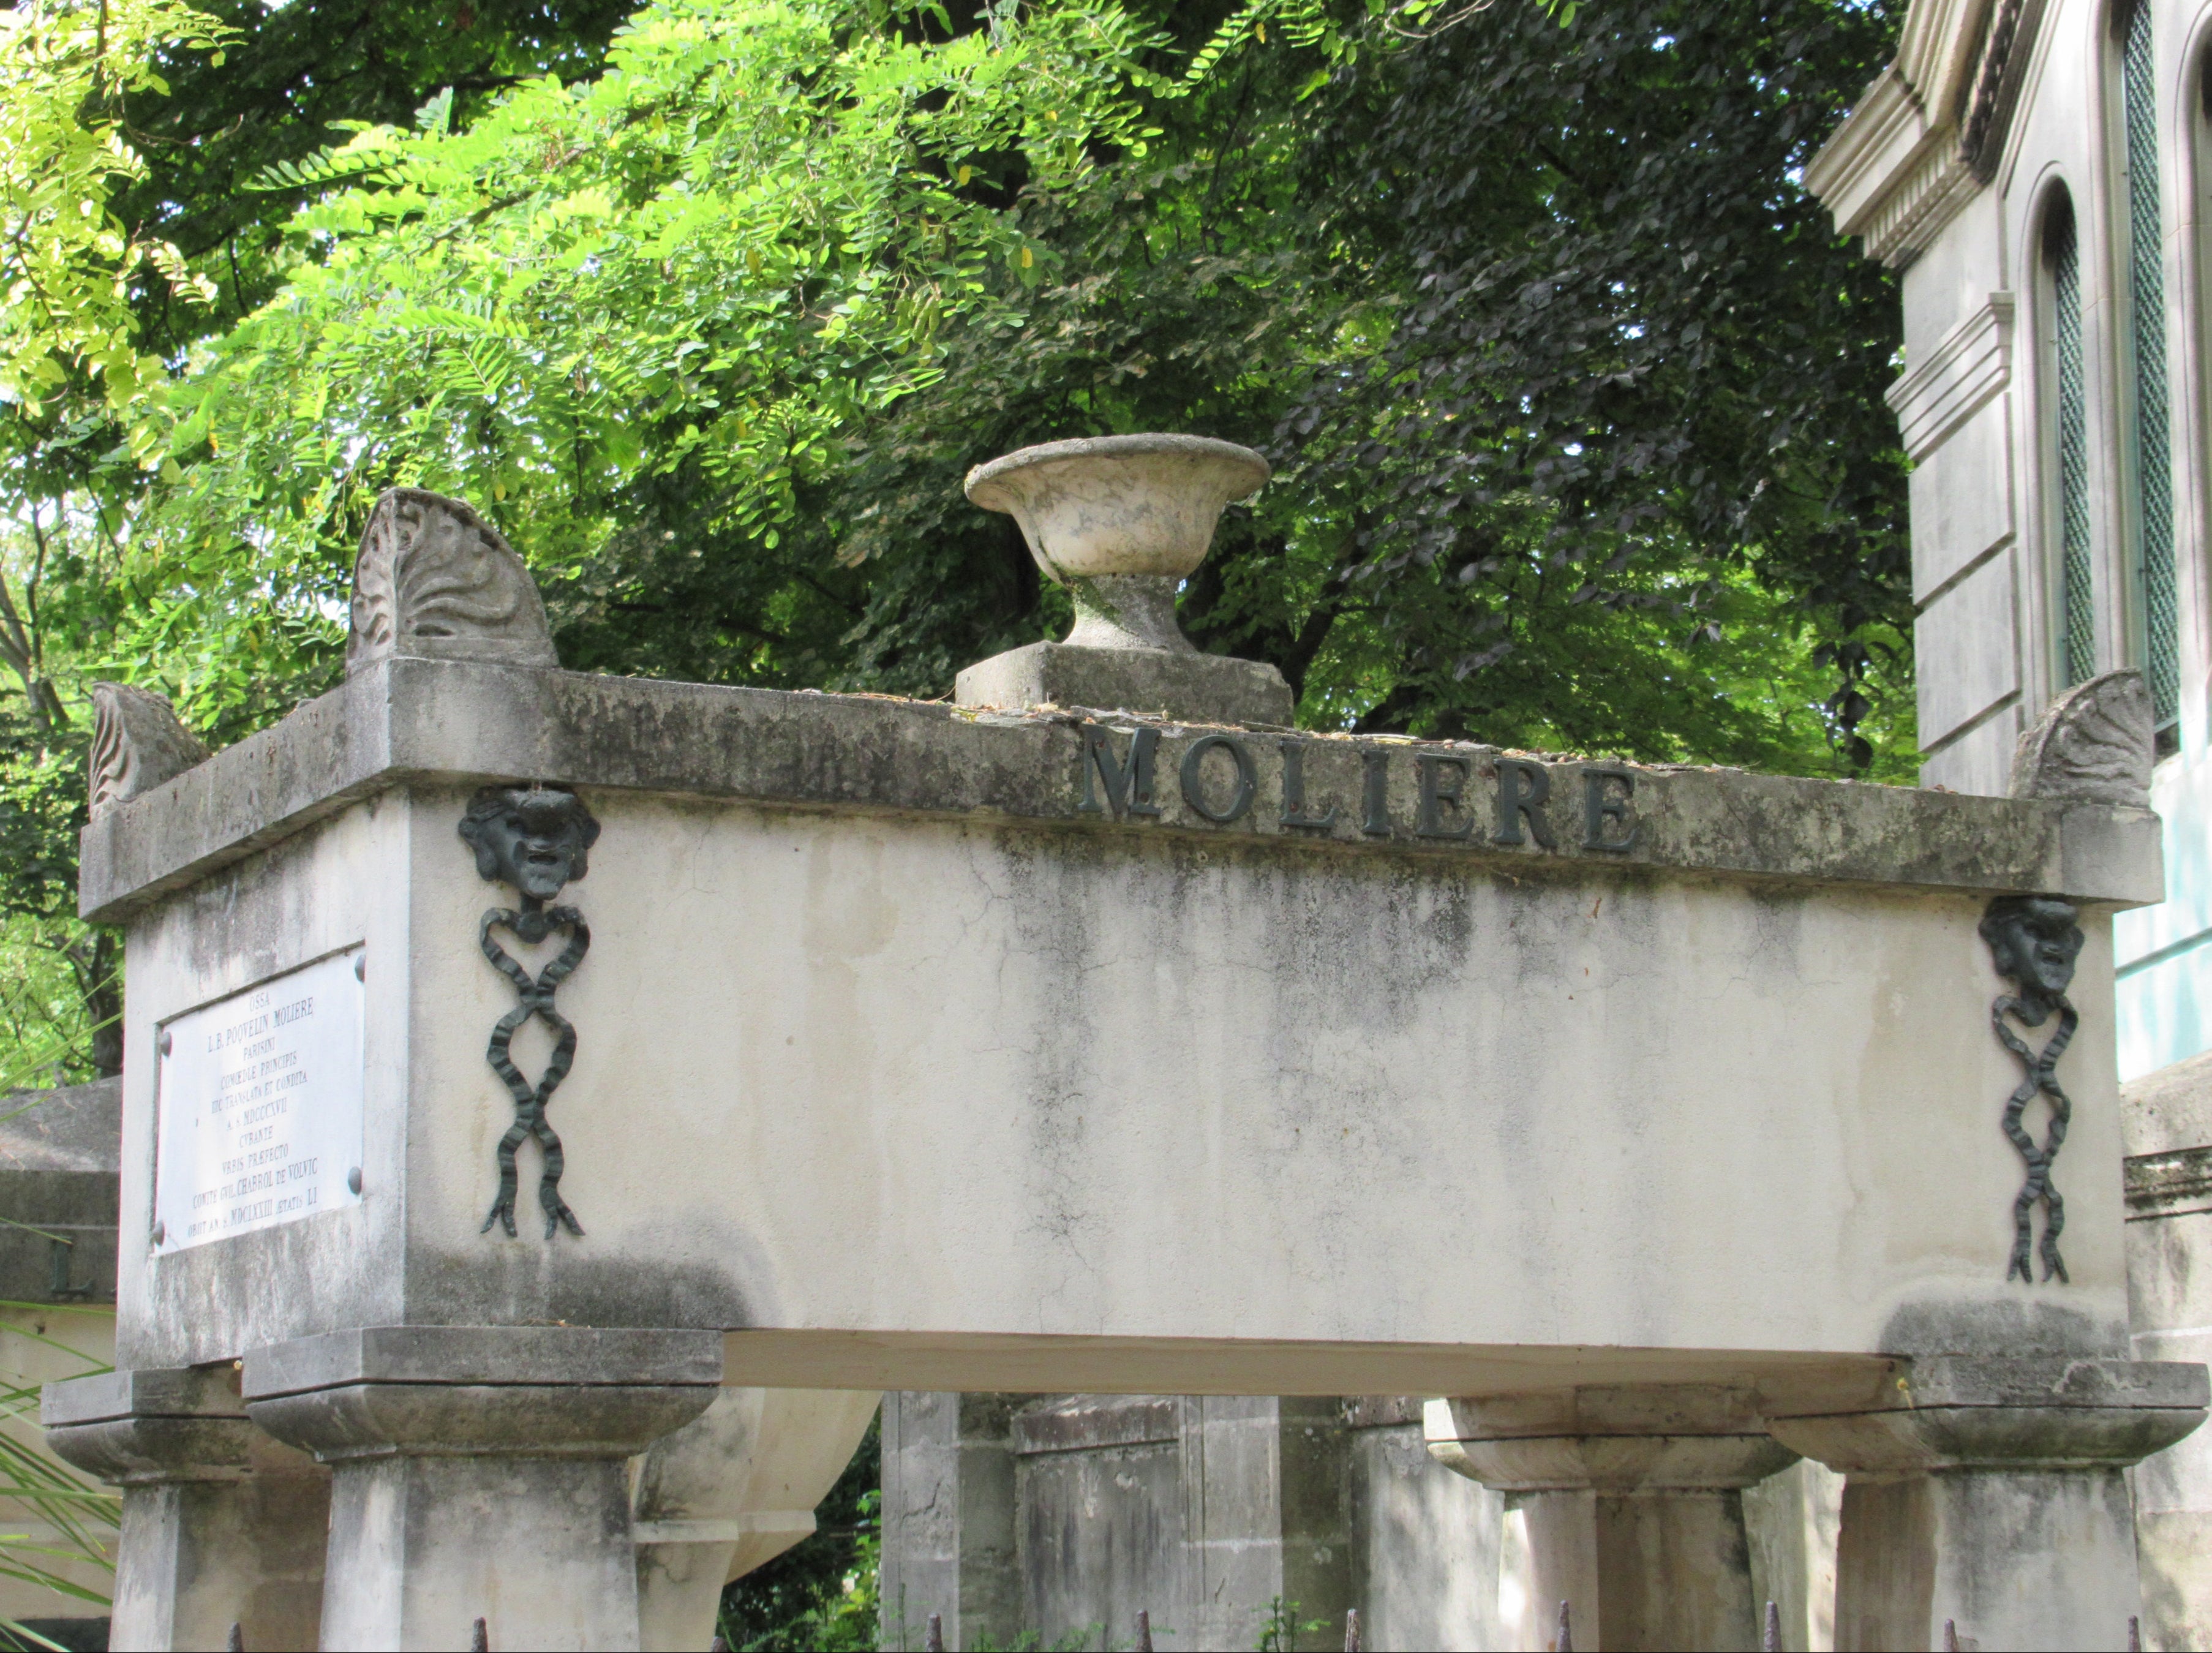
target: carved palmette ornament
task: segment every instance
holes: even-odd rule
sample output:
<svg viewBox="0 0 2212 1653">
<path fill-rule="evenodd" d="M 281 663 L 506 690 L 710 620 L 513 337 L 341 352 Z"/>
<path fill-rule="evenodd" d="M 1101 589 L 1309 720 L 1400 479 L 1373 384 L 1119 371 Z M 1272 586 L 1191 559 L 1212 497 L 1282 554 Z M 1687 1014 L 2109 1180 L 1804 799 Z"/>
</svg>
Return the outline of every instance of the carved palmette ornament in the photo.
<svg viewBox="0 0 2212 1653">
<path fill-rule="evenodd" d="M 2084 801 L 2148 809 L 2151 774 L 2155 759 L 2154 718 L 2149 690 L 2141 672 L 2124 669 L 2100 675 L 2069 689 L 2055 698 L 2039 723 L 2023 733 L 2016 746 L 2010 791 L 2014 797 Z"/>
<path fill-rule="evenodd" d="M 92 685 L 96 721 L 88 769 L 91 812 L 96 816 L 118 804 L 150 790 L 209 758 L 210 750 L 181 723 L 166 697 L 143 688 L 101 681 Z"/>
<path fill-rule="evenodd" d="M 473 659 L 533 666 L 558 665 L 542 600 L 527 568 L 500 533 L 463 502 L 421 489 L 393 489 L 382 495 L 369 516 L 356 564 L 346 667 L 349 675 L 391 655 Z"/>
</svg>

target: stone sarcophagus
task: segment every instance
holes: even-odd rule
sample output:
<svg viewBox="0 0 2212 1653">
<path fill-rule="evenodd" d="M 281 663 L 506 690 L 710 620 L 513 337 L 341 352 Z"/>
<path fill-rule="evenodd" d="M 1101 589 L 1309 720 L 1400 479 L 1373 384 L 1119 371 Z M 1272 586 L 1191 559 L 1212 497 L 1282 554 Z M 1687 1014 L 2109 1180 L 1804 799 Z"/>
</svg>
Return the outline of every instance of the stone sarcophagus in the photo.
<svg viewBox="0 0 2212 1653">
<path fill-rule="evenodd" d="M 1428 1395 L 1434 1449 L 1480 1479 L 1549 1497 L 1558 1587 L 1623 1628 L 1641 1611 L 1601 1565 L 1609 1498 L 1644 1519 L 1706 1520 L 1719 1583 L 1670 1632 L 1731 1646 L 1756 1632 L 1725 1559 L 1732 1492 L 1806 1450 L 1852 1473 L 1866 1507 L 1998 1457 L 2016 1479 L 2063 1471 L 2097 1538 L 2069 1607 L 1983 1605 L 1972 1569 L 1929 1571 L 1943 1599 L 1864 1606 L 1875 1638 L 1949 1617 L 2122 1638 L 2134 1588 L 2117 1468 L 2201 1417 L 2202 1368 L 2128 1366 L 2108 915 L 2160 896 L 2157 822 L 2140 805 L 2063 794 L 2008 800 L 1206 721 L 1203 706 L 947 705 L 592 677 L 558 671 L 520 561 L 465 509 L 418 494 L 387 501 L 366 545 L 348 681 L 270 730 L 165 777 L 149 758 L 85 834 L 82 909 L 129 933 L 118 1365 L 132 1372 L 240 1368 L 233 1411 L 334 1472 L 321 1633 L 327 1646 L 453 1645 L 478 1617 L 507 1645 L 636 1644 L 623 1463 L 702 1414 L 721 1387 Z M 1915 1412 L 1919 1370 L 1944 1412 L 2101 1420 L 1976 1455 Z M 1890 1510 L 1861 1538 L 1942 1558 L 1960 1531 Z M 52 1394 L 57 1439 L 131 1416 L 127 1394 L 76 1404 Z M 1139 660 L 1145 693 L 1204 679 Z"/>
</svg>

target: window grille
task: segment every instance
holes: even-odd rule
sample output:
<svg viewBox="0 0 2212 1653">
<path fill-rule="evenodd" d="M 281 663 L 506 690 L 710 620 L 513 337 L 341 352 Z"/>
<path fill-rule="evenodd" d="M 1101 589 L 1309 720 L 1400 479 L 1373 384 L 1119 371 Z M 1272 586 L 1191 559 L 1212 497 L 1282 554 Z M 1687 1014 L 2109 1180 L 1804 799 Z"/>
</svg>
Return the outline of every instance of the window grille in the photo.
<svg viewBox="0 0 2212 1653">
<path fill-rule="evenodd" d="M 2179 629 L 2163 272 L 2163 239 L 2159 183 L 2156 102 L 2151 10 L 2146 0 L 2136 0 L 2129 13 L 2122 52 L 2122 84 L 2125 134 L 2130 287 L 2134 364 L 2134 465 L 2139 510 L 2137 573 L 2144 622 L 2143 659 L 2157 721 L 2162 728 L 2175 720 L 2179 698 Z"/>
<path fill-rule="evenodd" d="M 2052 293 L 2052 331 L 2057 374 L 2056 420 L 2061 535 L 2060 660 L 2067 684 L 2081 682 L 2095 674 L 2095 617 L 2090 538 L 2086 399 L 2078 244 L 2071 204 L 2063 198 L 2052 204 L 2046 242 Z"/>
</svg>

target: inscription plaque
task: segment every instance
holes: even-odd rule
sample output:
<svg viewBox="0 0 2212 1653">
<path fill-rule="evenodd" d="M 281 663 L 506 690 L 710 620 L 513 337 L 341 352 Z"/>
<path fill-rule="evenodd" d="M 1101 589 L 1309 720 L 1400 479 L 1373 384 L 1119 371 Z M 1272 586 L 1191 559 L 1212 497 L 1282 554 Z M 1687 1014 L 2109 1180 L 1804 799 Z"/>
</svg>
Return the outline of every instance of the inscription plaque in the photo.
<svg viewBox="0 0 2212 1653">
<path fill-rule="evenodd" d="M 161 1254 L 273 1226 L 358 1202 L 363 1134 L 363 988 L 356 948 L 286 973 L 170 1020 L 160 1029 L 155 1244 Z"/>
</svg>

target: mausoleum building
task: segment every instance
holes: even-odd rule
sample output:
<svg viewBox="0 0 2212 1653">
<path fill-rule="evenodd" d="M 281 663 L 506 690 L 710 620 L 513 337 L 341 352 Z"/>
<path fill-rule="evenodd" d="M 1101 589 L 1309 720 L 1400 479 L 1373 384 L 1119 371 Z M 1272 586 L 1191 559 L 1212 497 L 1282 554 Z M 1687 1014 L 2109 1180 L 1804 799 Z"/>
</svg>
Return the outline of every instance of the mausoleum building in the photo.
<svg viewBox="0 0 2212 1653">
<path fill-rule="evenodd" d="M 2130 1248 L 2136 1349 L 2160 1358 L 2203 1359 L 2212 1305 L 2203 1280 L 2212 1198 L 2212 569 L 2206 555 L 2212 485 L 2212 8 L 2200 0 L 1913 0 L 1896 56 L 1805 173 L 1842 228 L 1901 275 L 1905 359 L 1890 397 L 1910 458 L 1919 729 L 1926 785 L 1996 796 L 2018 789 L 2017 742 L 2056 695 L 2117 668 L 2142 673 L 2156 736 L 2151 799 L 2163 819 L 2166 899 L 2113 921 L 2118 1062 L 2127 1087 Z M 2205 1646 L 2212 1634 L 2212 1454 L 2190 1442 L 2134 1480 L 2159 1633 L 2166 1645 Z"/>
</svg>

